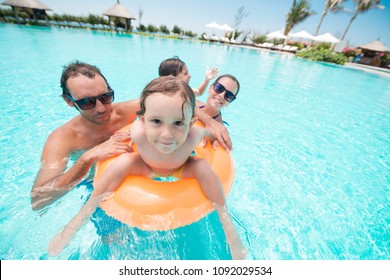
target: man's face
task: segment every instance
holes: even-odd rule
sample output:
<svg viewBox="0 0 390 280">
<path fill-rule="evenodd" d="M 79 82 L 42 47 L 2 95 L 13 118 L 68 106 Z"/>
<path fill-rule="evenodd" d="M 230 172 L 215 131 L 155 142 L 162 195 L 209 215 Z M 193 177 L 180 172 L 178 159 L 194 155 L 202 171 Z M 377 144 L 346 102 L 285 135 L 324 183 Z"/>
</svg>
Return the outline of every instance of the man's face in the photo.
<svg viewBox="0 0 390 280">
<path fill-rule="evenodd" d="M 107 85 L 105 81 L 101 76 L 97 75 L 93 78 L 89 78 L 83 75 L 79 75 L 68 79 L 67 86 L 70 92 L 73 99 L 77 101 L 81 99 L 91 97 L 95 97 L 103 93 L 107 93 L 109 91 Z M 96 105 L 94 108 L 87 110 L 83 110 L 74 103 L 67 99 L 67 103 L 71 106 L 75 106 L 82 116 L 91 122 L 97 125 L 103 125 L 108 123 L 110 119 L 111 113 L 111 104 L 102 104 L 98 98 L 96 101 Z"/>
</svg>

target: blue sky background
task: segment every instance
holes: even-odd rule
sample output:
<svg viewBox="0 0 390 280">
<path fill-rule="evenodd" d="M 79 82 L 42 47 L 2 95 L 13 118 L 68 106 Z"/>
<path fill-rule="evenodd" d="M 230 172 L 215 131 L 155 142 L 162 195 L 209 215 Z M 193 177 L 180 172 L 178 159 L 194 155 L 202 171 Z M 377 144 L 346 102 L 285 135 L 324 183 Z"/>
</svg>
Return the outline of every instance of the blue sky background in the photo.
<svg viewBox="0 0 390 280">
<path fill-rule="evenodd" d="M 286 15 L 291 7 L 293 0 L 242 0 L 238 1 L 222 0 L 199 0 L 195 1 L 187 0 L 121 0 L 120 3 L 138 19 L 132 22 L 134 26 L 138 26 L 139 10 L 143 9 L 142 25 L 152 24 L 158 27 L 163 23 L 171 30 L 173 26 L 177 25 L 183 29 L 193 31 L 199 35 L 204 32 L 211 34 L 213 31 L 203 26 L 212 21 L 216 21 L 221 24 L 225 23 L 234 26 L 234 17 L 241 6 L 250 14 L 243 20 L 238 29 L 251 31 L 261 35 L 284 28 Z M 370 42 L 379 38 L 390 49 L 390 0 L 382 0 L 381 3 L 386 7 L 384 10 L 374 9 L 359 15 L 352 24 L 345 39 L 349 41 L 349 45 L 356 46 Z M 68 13 L 76 15 L 101 14 L 117 2 L 115 0 L 40 0 L 51 8 L 56 14 Z M 323 22 L 318 35 L 328 32 L 340 38 L 347 26 L 352 14 L 344 12 L 337 14 L 328 13 Z M 293 28 L 293 32 L 304 30 L 314 34 L 324 7 L 324 0 L 309 0 L 312 9 L 316 14 L 308 18 L 302 23 Z M 354 4 L 353 0 L 349 0 L 344 4 L 347 9 L 353 10 Z M 217 35 L 222 35 L 222 31 L 220 31 Z"/>
</svg>

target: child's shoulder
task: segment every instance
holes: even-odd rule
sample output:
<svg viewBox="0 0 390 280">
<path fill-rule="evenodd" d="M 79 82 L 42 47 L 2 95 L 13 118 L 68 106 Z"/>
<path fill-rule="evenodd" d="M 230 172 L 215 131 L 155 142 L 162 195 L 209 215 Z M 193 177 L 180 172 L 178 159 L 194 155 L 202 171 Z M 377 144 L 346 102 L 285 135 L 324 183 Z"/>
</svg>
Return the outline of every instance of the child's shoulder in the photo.
<svg viewBox="0 0 390 280">
<path fill-rule="evenodd" d="M 145 130 L 143 126 L 142 125 L 141 120 L 137 119 L 132 125 L 130 129 L 130 136 L 133 142 L 134 141 L 136 144 L 138 140 L 142 140 L 145 135 Z"/>
</svg>

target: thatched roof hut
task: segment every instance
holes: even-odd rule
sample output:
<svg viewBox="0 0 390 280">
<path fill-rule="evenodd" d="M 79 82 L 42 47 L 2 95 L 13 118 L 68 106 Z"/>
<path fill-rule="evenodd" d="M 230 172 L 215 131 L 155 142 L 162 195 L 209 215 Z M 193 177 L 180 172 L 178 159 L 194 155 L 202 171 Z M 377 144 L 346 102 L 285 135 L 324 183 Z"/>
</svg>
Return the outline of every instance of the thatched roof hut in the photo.
<svg viewBox="0 0 390 280">
<path fill-rule="evenodd" d="M 48 10 L 53 10 L 47 6 L 39 1 L 37 0 L 7 0 L 1 3 L 4 5 L 11 6 L 14 12 L 15 18 L 18 23 L 20 23 L 19 20 L 18 13 L 21 12 L 25 12 L 29 15 L 30 19 L 34 19 L 35 23 L 39 19 L 44 19 L 48 20 L 46 12 Z"/>
<path fill-rule="evenodd" d="M 125 8 L 120 4 L 118 0 L 117 3 L 103 13 L 103 15 L 105 15 L 109 17 L 109 21 L 114 23 L 115 29 L 117 29 L 117 27 L 123 27 L 127 30 L 131 31 L 131 19 L 135 20 L 136 18 Z"/>
<path fill-rule="evenodd" d="M 390 52 L 390 48 L 389 50 L 383 43 L 378 40 L 365 44 L 363 45 L 360 45 L 358 48 L 364 49 L 372 51 L 381 52 Z"/>
<path fill-rule="evenodd" d="M 383 43 L 378 40 L 377 40 L 366 44 L 358 46 L 357 48 L 362 50 L 362 56 L 358 61 L 358 63 L 363 64 L 374 66 L 384 67 L 389 68 L 388 63 L 385 58 L 384 54 L 390 54 L 390 49 L 386 47 Z"/>
</svg>

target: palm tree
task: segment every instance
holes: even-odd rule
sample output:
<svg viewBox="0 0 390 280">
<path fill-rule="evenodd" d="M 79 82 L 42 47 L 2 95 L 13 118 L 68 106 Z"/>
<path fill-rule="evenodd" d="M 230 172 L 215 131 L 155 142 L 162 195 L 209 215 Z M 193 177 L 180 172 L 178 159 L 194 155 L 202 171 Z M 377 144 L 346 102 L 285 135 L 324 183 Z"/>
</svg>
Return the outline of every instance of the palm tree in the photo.
<svg viewBox="0 0 390 280">
<path fill-rule="evenodd" d="M 318 33 L 324 18 L 327 14 L 329 10 L 334 13 L 339 11 L 344 10 L 344 8 L 341 4 L 345 1 L 343 0 L 325 0 L 325 7 L 320 19 L 319 23 L 316 30 L 314 34 L 314 36 L 317 36 Z"/>
<path fill-rule="evenodd" d="M 354 1 L 356 4 L 355 12 L 351 18 L 349 23 L 345 31 L 340 40 L 343 40 L 350 27 L 352 23 L 358 15 L 358 14 L 363 13 L 371 9 L 377 8 L 380 9 L 384 9 L 384 6 L 380 5 L 381 0 L 354 0 Z"/>
<path fill-rule="evenodd" d="M 308 0 L 294 0 L 290 11 L 287 15 L 286 22 L 285 30 L 284 31 L 284 35 L 287 35 L 295 25 L 301 22 L 307 18 L 309 16 L 314 14 L 314 12 L 310 10 L 310 6 L 309 5 Z"/>
</svg>

